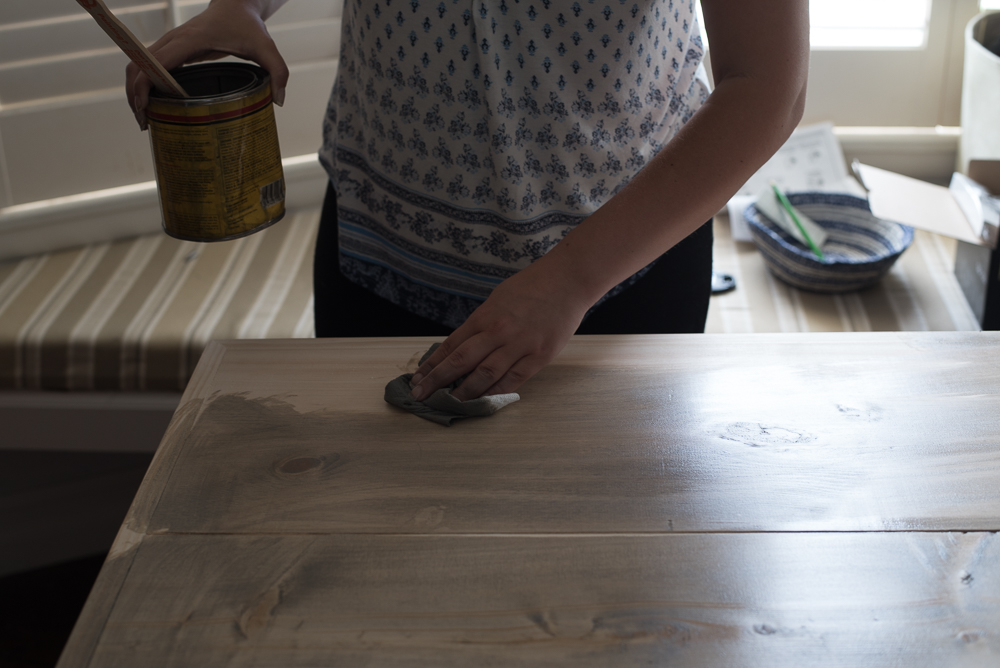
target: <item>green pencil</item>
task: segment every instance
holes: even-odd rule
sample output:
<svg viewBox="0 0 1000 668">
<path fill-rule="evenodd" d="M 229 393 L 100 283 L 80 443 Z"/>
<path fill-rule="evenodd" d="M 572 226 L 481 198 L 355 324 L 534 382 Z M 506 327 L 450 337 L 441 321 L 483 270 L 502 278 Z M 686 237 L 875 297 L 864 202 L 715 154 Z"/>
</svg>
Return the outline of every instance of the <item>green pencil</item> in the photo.
<svg viewBox="0 0 1000 668">
<path fill-rule="evenodd" d="M 790 203 L 785 195 L 780 189 L 777 184 L 772 182 L 771 186 L 776 196 L 802 234 L 810 248 L 820 261 L 825 261 L 824 255 L 820 249 L 815 244 L 805 229 Z"/>
</svg>

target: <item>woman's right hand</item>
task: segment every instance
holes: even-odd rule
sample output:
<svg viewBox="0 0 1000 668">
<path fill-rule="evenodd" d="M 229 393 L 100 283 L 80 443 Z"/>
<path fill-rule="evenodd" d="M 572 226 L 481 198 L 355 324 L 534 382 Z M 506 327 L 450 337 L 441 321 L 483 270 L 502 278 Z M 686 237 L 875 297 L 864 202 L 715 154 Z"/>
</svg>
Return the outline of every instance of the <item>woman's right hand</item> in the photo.
<svg viewBox="0 0 1000 668">
<path fill-rule="evenodd" d="M 166 69 L 170 70 L 185 64 L 217 59 L 232 55 L 255 62 L 269 72 L 274 102 L 282 106 L 289 74 L 288 68 L 265 27 L 264 20 L 281 6 L 285 0 L 213 0 L 205 11 L 167 33 L 152 45 L 149 50 Z M 146 130 L 145 111 L 152 82 L 133 62 L 126 67 L 126 95 L 140 128 Z"/>
</svg>

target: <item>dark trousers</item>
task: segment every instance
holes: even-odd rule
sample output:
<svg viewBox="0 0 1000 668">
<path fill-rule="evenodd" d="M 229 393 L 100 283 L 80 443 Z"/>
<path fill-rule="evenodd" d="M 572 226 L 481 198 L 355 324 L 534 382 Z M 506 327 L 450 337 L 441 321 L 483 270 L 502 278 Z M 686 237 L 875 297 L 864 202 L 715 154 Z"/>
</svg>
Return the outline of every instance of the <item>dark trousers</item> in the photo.
<svg viewBox="0 0 1000 668">
<path fill-rule="evenodd" d="M 704 331 L 710 297 L 713 233 L 711 220 L 665 254 L 648 273 L 620 294 L 607 300 L 591 312 L 577 330 L 576 334 L 621 334 L 700 333 Z M 453 329 L 411 313 L 349 281 L 340 274 L 336 197 L 334 189 L 329 185 L 323 207 L 314 260 L 315 325 L 316 337 L 339 337 L 448 336 Z"/>
</svg>

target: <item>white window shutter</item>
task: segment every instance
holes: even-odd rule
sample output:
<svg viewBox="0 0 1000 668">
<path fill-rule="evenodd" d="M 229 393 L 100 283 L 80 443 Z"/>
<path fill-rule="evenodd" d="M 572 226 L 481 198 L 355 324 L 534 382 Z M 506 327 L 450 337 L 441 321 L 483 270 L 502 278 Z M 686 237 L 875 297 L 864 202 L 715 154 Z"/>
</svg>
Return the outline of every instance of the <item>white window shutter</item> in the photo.
<svg viewBox="0 0 1000 668">
<path fill-rule="evenodd" d="M 73 0 L 3 0 L 0 4 L 0 209 L 55 198 L 150 181 L 154 178 L 147 137 L 137 129 L 124 97 L 124 69 L 128 61 L 90 17 Z M 284 158 L 315 152 L 320 140 L 322 116 L 336 70 L 342 0 L 290 0 L 267 23 L 292 72 L 284 109 L 278 109 L 279 137 Z M 184 20 L 202 11 L 208 2 L 141 2 L 134 0 L 106 0 L 108 5 L 144 43 L 151 44 L 167 30 L 175 16 Z"/>
</svg>

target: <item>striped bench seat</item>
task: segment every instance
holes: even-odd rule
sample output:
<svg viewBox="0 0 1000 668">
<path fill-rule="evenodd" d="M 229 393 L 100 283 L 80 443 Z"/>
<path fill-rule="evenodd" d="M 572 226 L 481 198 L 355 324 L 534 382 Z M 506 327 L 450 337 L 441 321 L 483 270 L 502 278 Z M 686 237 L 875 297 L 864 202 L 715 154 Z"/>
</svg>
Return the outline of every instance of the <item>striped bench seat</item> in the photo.
<svg viewBox="0 0 1000 668">
<path fill-rule="evenodd" d="M 313 337 L 312 258 L 320 211 L 290 212 L 283 221 L 260 233 L 234 241 L 205 244 L 175 240 L 162 233 L 46 254 L 0 265 L 0 389 L 137 391 L 182 391 L 206 345 L 212 339 L 253 338 L 306 338 Z"/>
<path fill-rule="evenodd" d="M 214 338 L 304 338 L 313 336 L 312 261 L 319 210 L 295 213 L 270 229 L 237 241 L 207 244 L 178 241 L 161 234 L 43 255 L 0 266 L 0 389 L 131 391 L 145 390 L 182 391 L 208 341 Z M 753 244 L 733 242 L 726 217 L 720 216 L 715 223 L 715 267 L 737 275 L 738 290 L 712 299 L 706 330 L 711 333 L 763 332 L 926 330 L 978 330 L 978 325 L 952 273 L 954 241 L 919 231 L 913 244 L 882 282 L 870 290 L 846 295 L 816 295 L 791 289 L 771 277 Z"/>
</svg>

